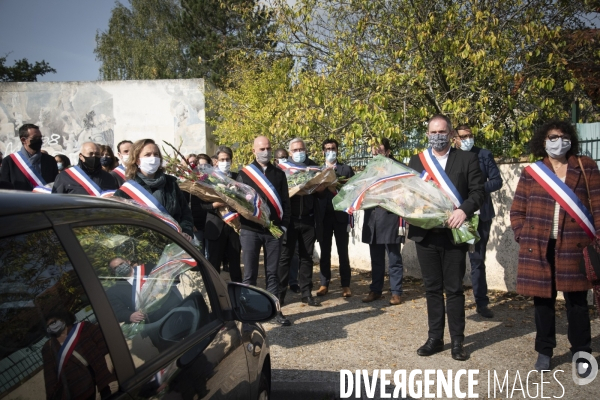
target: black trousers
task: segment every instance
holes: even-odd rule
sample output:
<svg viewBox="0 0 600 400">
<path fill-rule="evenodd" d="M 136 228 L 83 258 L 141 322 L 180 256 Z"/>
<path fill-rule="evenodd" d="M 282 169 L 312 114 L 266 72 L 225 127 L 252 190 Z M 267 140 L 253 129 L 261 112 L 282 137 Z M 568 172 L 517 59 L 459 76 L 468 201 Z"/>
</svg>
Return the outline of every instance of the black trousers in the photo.
<svg viewBox="0 0 600 400">
<path fill-rule="evenodd" d="M 320 262 L 320 280 L 321 286 L 329 286 L 331 279 L 331 263 L 332 237 L 335 236 L 337 251 L 339 259 L 339 269 L 342 287 L 350 287 L 351 273 L 349 257 L 348 253 L 349 235 L 347 231 L 348 224 L 344 222 L 340 223 L 331 214 L 327 214 L 323 223 L 323 238 L 320 244 L 321 253 Z"/>
<path fill-rule="evenodd" d="M 242 275 L 240 261 L 241 248 L 239 236 L 229 225 L 225 225 L 218 239 L 214 240 L 207 240 L 208 260 L 220 274 L 222 262 L 227 258 L 229 265 L 229 270 L 231 281 L 236 282 L 242 282 Z"/>
<path fill-rule="evenodd" d="M 489 238 L 491 228 L 492 220 L 480 221 L 477 229 L 481 240 L 475 244 L 475 251 L 472 253 L 468 253 L 470 259 L 471 269 L 471 279 L 476 305 L 480 307 L 486 307 L 489 303 L 489 299 L 487 295 L 487 285 L 485 259 L 486 249 Z"/>
<path fill-rule="evenodd" d="M 277 267 L 281 252 L 281 238 L 277 239 L 268 232 L 259 232 L 243 229 L 240 232 L 240 241 L 243 251 L 244 273 L 243 283 L 256 286 L 258 273 L 260 253 L 264 246 L 264 260 L 266 288 L 274 296 L 279 297 L 279 283 Z"/>
<path fill-rule="evenodd" d="M 557 293 L 555 286 L 555 250 L 556 240 L 550 240 L 546 256 L 552 270 L 552 279 L 553 285 L 551 298 L 534 297 L 534 304 L 536 329 L 535 350 L 539 353 L 552 357 L 553 350 L 556 346 L 555 313 L 555 304 Z M 587 299 L 587 291 L 578 291 L 576 292 L 563 292 L 566 304 L 568 327 L 568 338 L 571 345 L 571 351 L 573 354 L 579 351 L 584 351 L 591 354 L 591 331 L 589 313 Z"/>
<path fill-rule="evenodd" d="M 298 283 L 303 297 L 311 296 L 312 286 L 313 264 L 312 258 L 316 236 L 315 235 L 314 221 L 310 219 L 303 220 L 293 219 L 293 221 L 283 238 L 282 250 L 279 265 L 278 272 L 280 283 L 280 291 L 286 291 L 289 279 L 290 262 L 298 245 L 299 263 Z"/>
<path fill-rule="evenodd" d="M 452 340 L 463 340 L 465 325 L 465 300 L 463 288 L 463 280 L 466 270 L 466 259 L 467 245 L 454 245 L 446 232 L 436 232 L 430 231 L 421 242 L 416 243 L 416 250 L 425 286 L 429 329 L 428 334 L 429 338 L 443 339 L 445 324 L 445 314 L 447 314 L 450 335 Z M 446 300 L 444 304 L 444 290 L 446 294 Z"/>
</svg>

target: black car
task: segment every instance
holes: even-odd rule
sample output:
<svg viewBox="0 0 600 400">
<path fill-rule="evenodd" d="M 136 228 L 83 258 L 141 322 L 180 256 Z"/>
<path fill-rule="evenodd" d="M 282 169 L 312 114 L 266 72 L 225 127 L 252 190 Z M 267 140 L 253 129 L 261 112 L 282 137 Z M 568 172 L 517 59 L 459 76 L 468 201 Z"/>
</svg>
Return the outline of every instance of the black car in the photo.
<svg viewBox="0 0 600 400">
<path fill-rule="evenodd" d="M 273 318 L 280 309 L 277 299 L 264 290 L 246 285 L 225 282 L 194 246 L 170 226 L 143 209 L 114 200 L 79 196 L 0 191 L 0 398 L 39 399 L 94 398 L 127 399 L 171 398 L 184 399 L 269 399 L 270 393 L 271 364 L 266 332 L 259 323 Z"/>
</svg>

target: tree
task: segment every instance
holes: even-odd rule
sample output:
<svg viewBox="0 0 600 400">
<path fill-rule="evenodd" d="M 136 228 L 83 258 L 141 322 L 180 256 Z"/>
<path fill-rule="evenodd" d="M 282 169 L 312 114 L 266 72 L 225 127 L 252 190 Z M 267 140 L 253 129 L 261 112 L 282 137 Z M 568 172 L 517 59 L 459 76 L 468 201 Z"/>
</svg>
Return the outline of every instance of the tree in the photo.
<svg viewBox="0 0 600 400">
<path fill-rule="evenodd" d="M 38 76 L 42 76 L 48 73 L 56 73 L 56 70 L 50 66 L 47 62 L 43 60 L 34 64 L 29 63 L 26 58 L 16 60 L 13 66 L 9 66 L 5 65 L 8 56 L 5 56 L 0 58 L 0 82 L 36 82 Z"/>
</svg>

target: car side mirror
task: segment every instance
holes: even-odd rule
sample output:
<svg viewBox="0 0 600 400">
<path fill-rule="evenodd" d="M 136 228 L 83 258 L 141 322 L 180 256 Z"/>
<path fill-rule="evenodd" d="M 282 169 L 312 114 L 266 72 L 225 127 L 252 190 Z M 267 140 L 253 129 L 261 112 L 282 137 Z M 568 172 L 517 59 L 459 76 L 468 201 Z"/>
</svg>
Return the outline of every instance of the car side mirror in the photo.
<svg viewBox="0 0 600 400">
<path fill-rule="evenodd" d="M 260 288 L 244 284 L 229 281 L 228 286 L 229 295 L 233 305 L 233 309 L 237 320 L 244 322 L 265 322 L 275 317 L 280 310 L 280 305 L 278 299 L 270 293 Z"/>
</svg>

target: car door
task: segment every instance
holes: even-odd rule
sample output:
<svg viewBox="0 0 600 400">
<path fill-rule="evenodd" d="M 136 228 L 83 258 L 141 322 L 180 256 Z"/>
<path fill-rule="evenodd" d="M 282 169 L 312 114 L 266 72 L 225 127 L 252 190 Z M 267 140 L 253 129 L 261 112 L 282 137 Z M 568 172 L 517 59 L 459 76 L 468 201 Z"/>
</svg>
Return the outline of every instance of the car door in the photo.
<svg viewBox="0 0 600 400">
<path fill-rule="evenodd" d="M 164 224 L 145 214 L 122 210 L 95 209 L 47 212 L 70 257 L 77 266 L 92 303 L 104 318 L 101 322 L 114 361 L 120 392 L 139 399 L 176 395 L 182 398 L 216 399 L 220 398 L 245 399 L 251 397 L 245 349 L 240 332 L 240 323 L 224 317 L 224 311 L 230 306 L 226 286 L 207 262 L 182 236 Z M 117 275 L 115 263 L 129 265 L 133 272 L 126 276 Z M 139 312 L 145 317 L 138 323 L 133 315 Z"/>
</svg>

